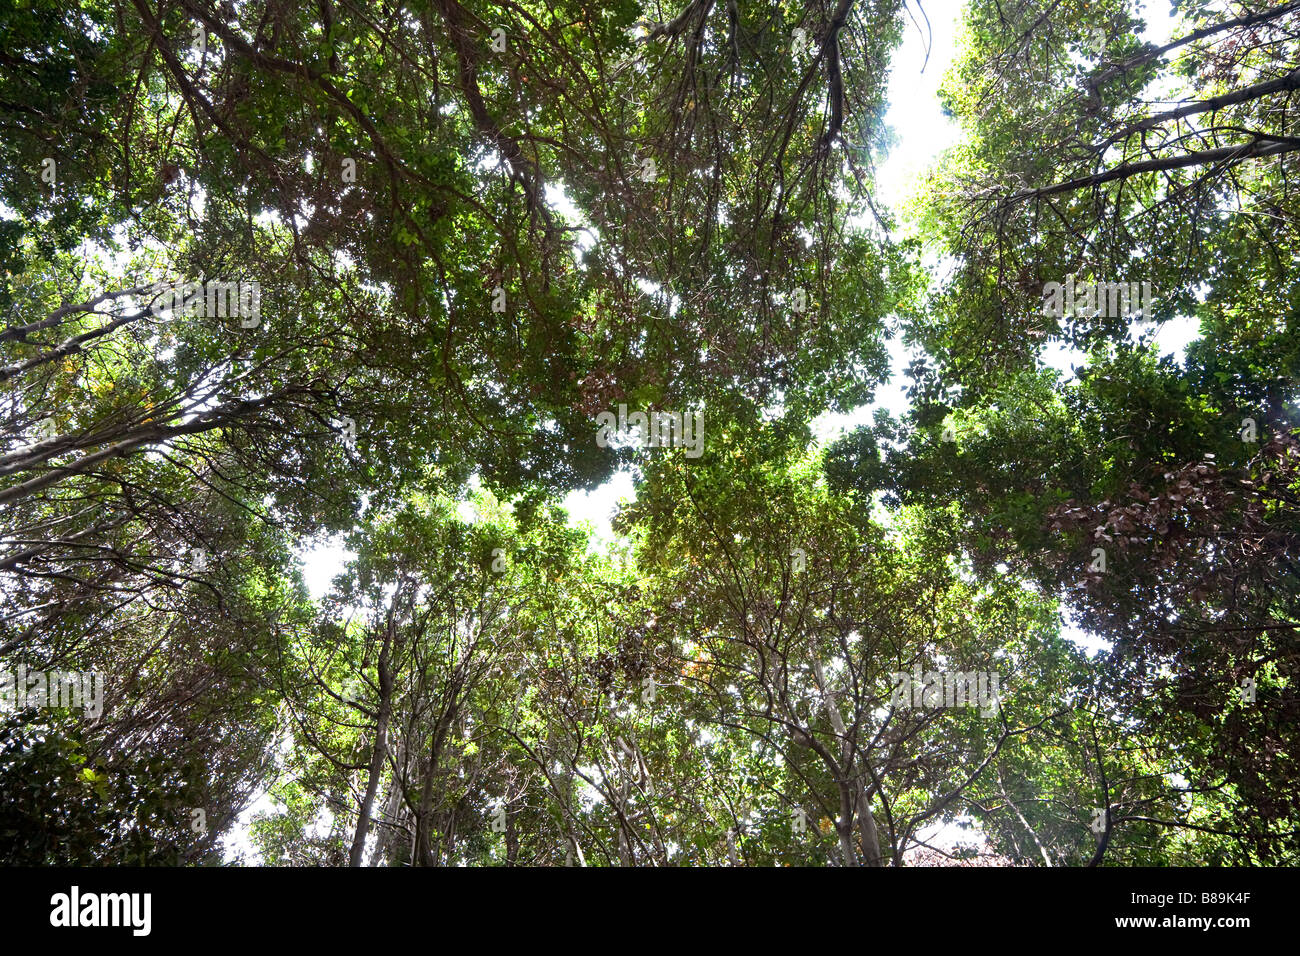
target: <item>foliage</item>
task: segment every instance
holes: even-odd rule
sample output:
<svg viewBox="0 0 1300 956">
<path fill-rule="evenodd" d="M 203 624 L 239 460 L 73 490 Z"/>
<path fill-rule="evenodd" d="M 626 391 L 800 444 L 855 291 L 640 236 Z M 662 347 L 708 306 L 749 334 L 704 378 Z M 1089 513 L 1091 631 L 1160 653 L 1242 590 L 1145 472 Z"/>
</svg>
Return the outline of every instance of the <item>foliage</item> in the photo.
<svg viewBox="0 0 1300 956">
<path fill-rule="evenodd" d="M 214 864 L 221 837 L 248 837 L 266 865 L 1248 865 L 1296 863 L 1300 575 L 1296 182 L 1299 3 L 1182 1 L 1169 43 L 1146 39 L 1142 5 L 1124 0 L 972 0 L 941 99 L 964 130 L 900 218 L 874 200 L 876 166 L 894 142 L 883 120 L 890 59 L 913 9 L 898 0 L 609 2 L 88 0 L 72 5 L 36 0 L 0 8 L 0 539 L 0 667 L 103 673 L 108 691 L 101 716 L 20 705 L 0 724 L 0 860 L 30 863 Z M 700 419 L 700 448 L 597 440 L 597 416 L 619 408 Z M 1044 308 L 1050 282 L 1149 282 L 1154 312 Z M 911 348 L 909 404 L 822 446 L 812 436 L 825 413 L 866 414 L 890 376 L 891 345 Z M 636 485 L 605 538 L 574 522 L 562 502 L 627 472 Z M 300 565 L 324 542 L 346 545 L 348 560 L 325 594 L 309 594 Z M 898 689 L 933 674 L 979 677 L 977 702 Z M 1174 359 L 1154 333 L 1163 321 L 1199 328 L 1200 338 Z M 1083 649 L 1067 617 L 1103 649 Z"/>
</svg>

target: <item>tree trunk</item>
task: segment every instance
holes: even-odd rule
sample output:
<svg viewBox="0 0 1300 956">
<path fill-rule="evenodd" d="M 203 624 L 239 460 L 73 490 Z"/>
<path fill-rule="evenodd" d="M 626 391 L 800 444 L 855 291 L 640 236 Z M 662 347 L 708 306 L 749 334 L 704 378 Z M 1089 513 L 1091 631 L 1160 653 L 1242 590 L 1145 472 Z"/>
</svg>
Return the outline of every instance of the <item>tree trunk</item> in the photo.
<svg viewBox="0 0 1300 956">
<path fill-rule="evenodd" d="M 430 819 L 432 812 L 434 785 L 441 749 L 460 708 L 454 696 L 435 726 L 431 740 L 431 750 L 421 785 L 421 801 L 416 823 L 416 857 L 422 866 L 436 866 L 430 839 Z M 452 686 L 448 692 L 453 695 L 458 694 L 458 688 Z"/>
<path fill-rule="evenodd" d="M 377 830 L 376 844 L 372 860 L 377 863 L 383 860 L 392 841 L 393 825 L 397 819 L 402 805 L 402 792 L 396 769 L 387 800 L 381 813 L 381 820 L 385 825 Z M 404 749 L 400 738 L 393 746 L 396 767 L 402 766 Z"/>
<path fill-rule="evenodd" d="M 394 611 L 390 609 L 383 645 L 378 662 L 378 676 L 380 695 L 375 742 L 369 766 L 367 788 L 361 804 L 357 826 L 350 853 L 349 867 L 361 867 L 374 799 L 377 793 L 384 760 L 387 755 L 387 731 L 391 713 L 393 682 L 389 664 L 389 658 L 394 630 Z"/>
<path fill-rule="evenodd" d="M 811 658 L 815 676 L 824 699 L 828 716 L 834 730 L 841 740 L 841 766 L 846 779 L 837 782 L 848 797 L 847 801 L 841 799 L 845 814 L 841 831 L 841 843 L 845 853 L 845 865 L 856 865 L 849 860 L 856 857 L 852 852 L 851 831 L 855 809 L 859 825 L 865 866 L 883 866 L 877 830 L 866 789 L 860 774 L 855 782 L 852 775 L 854 753 L 846 732 L 846 727 L 834 695 L 827 687 L 821 663 L 814 654 Z M 845 847 L 845 830 L 850 834 Z"/>
</svg>

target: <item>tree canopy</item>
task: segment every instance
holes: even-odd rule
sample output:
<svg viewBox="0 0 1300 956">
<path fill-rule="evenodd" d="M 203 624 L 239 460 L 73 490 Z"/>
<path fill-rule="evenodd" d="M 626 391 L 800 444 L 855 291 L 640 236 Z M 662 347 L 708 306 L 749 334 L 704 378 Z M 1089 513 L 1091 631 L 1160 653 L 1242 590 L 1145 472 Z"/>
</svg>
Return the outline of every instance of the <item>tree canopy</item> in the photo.
<svg viewBox="0 0 1300 956">
<path fill-rule="evenodd" d="M 903 866 L 1294 865 L 1300 861 L 1300 194 L 1300 1 L 1174 0 L 1170 37 L 1156 37 L 1138 0 L 968 0 L 957 23 L 928 18 L 918 0 L 479 1 L 475 0 L 33 0 L 0 8 L 0 842 L 0 860 L 15 863 L 221 865 L 238 838 L 266 865 Z M 962 134 L 898 208 L 878 199 L 879 166 L 907 146 L 886 124 L 892 56 L 909 31 L 958 33 L 940 99 Z M 624 473 L 636 488 L 603 536 L 564 504 Z M 303 570 L 328 540 L 349 556 L 324 594 L 312 594 Z M 102 708 L 53 689 L 65 674 L 102 675 Z M 1178 357 L 1156 332 L 1173 324 L 1200 332 Z M 864 423 L 821 441 L 829 414 Z M 881 395 L 902 381 L 907 407 L 887 410 Z"/>
</svg>

